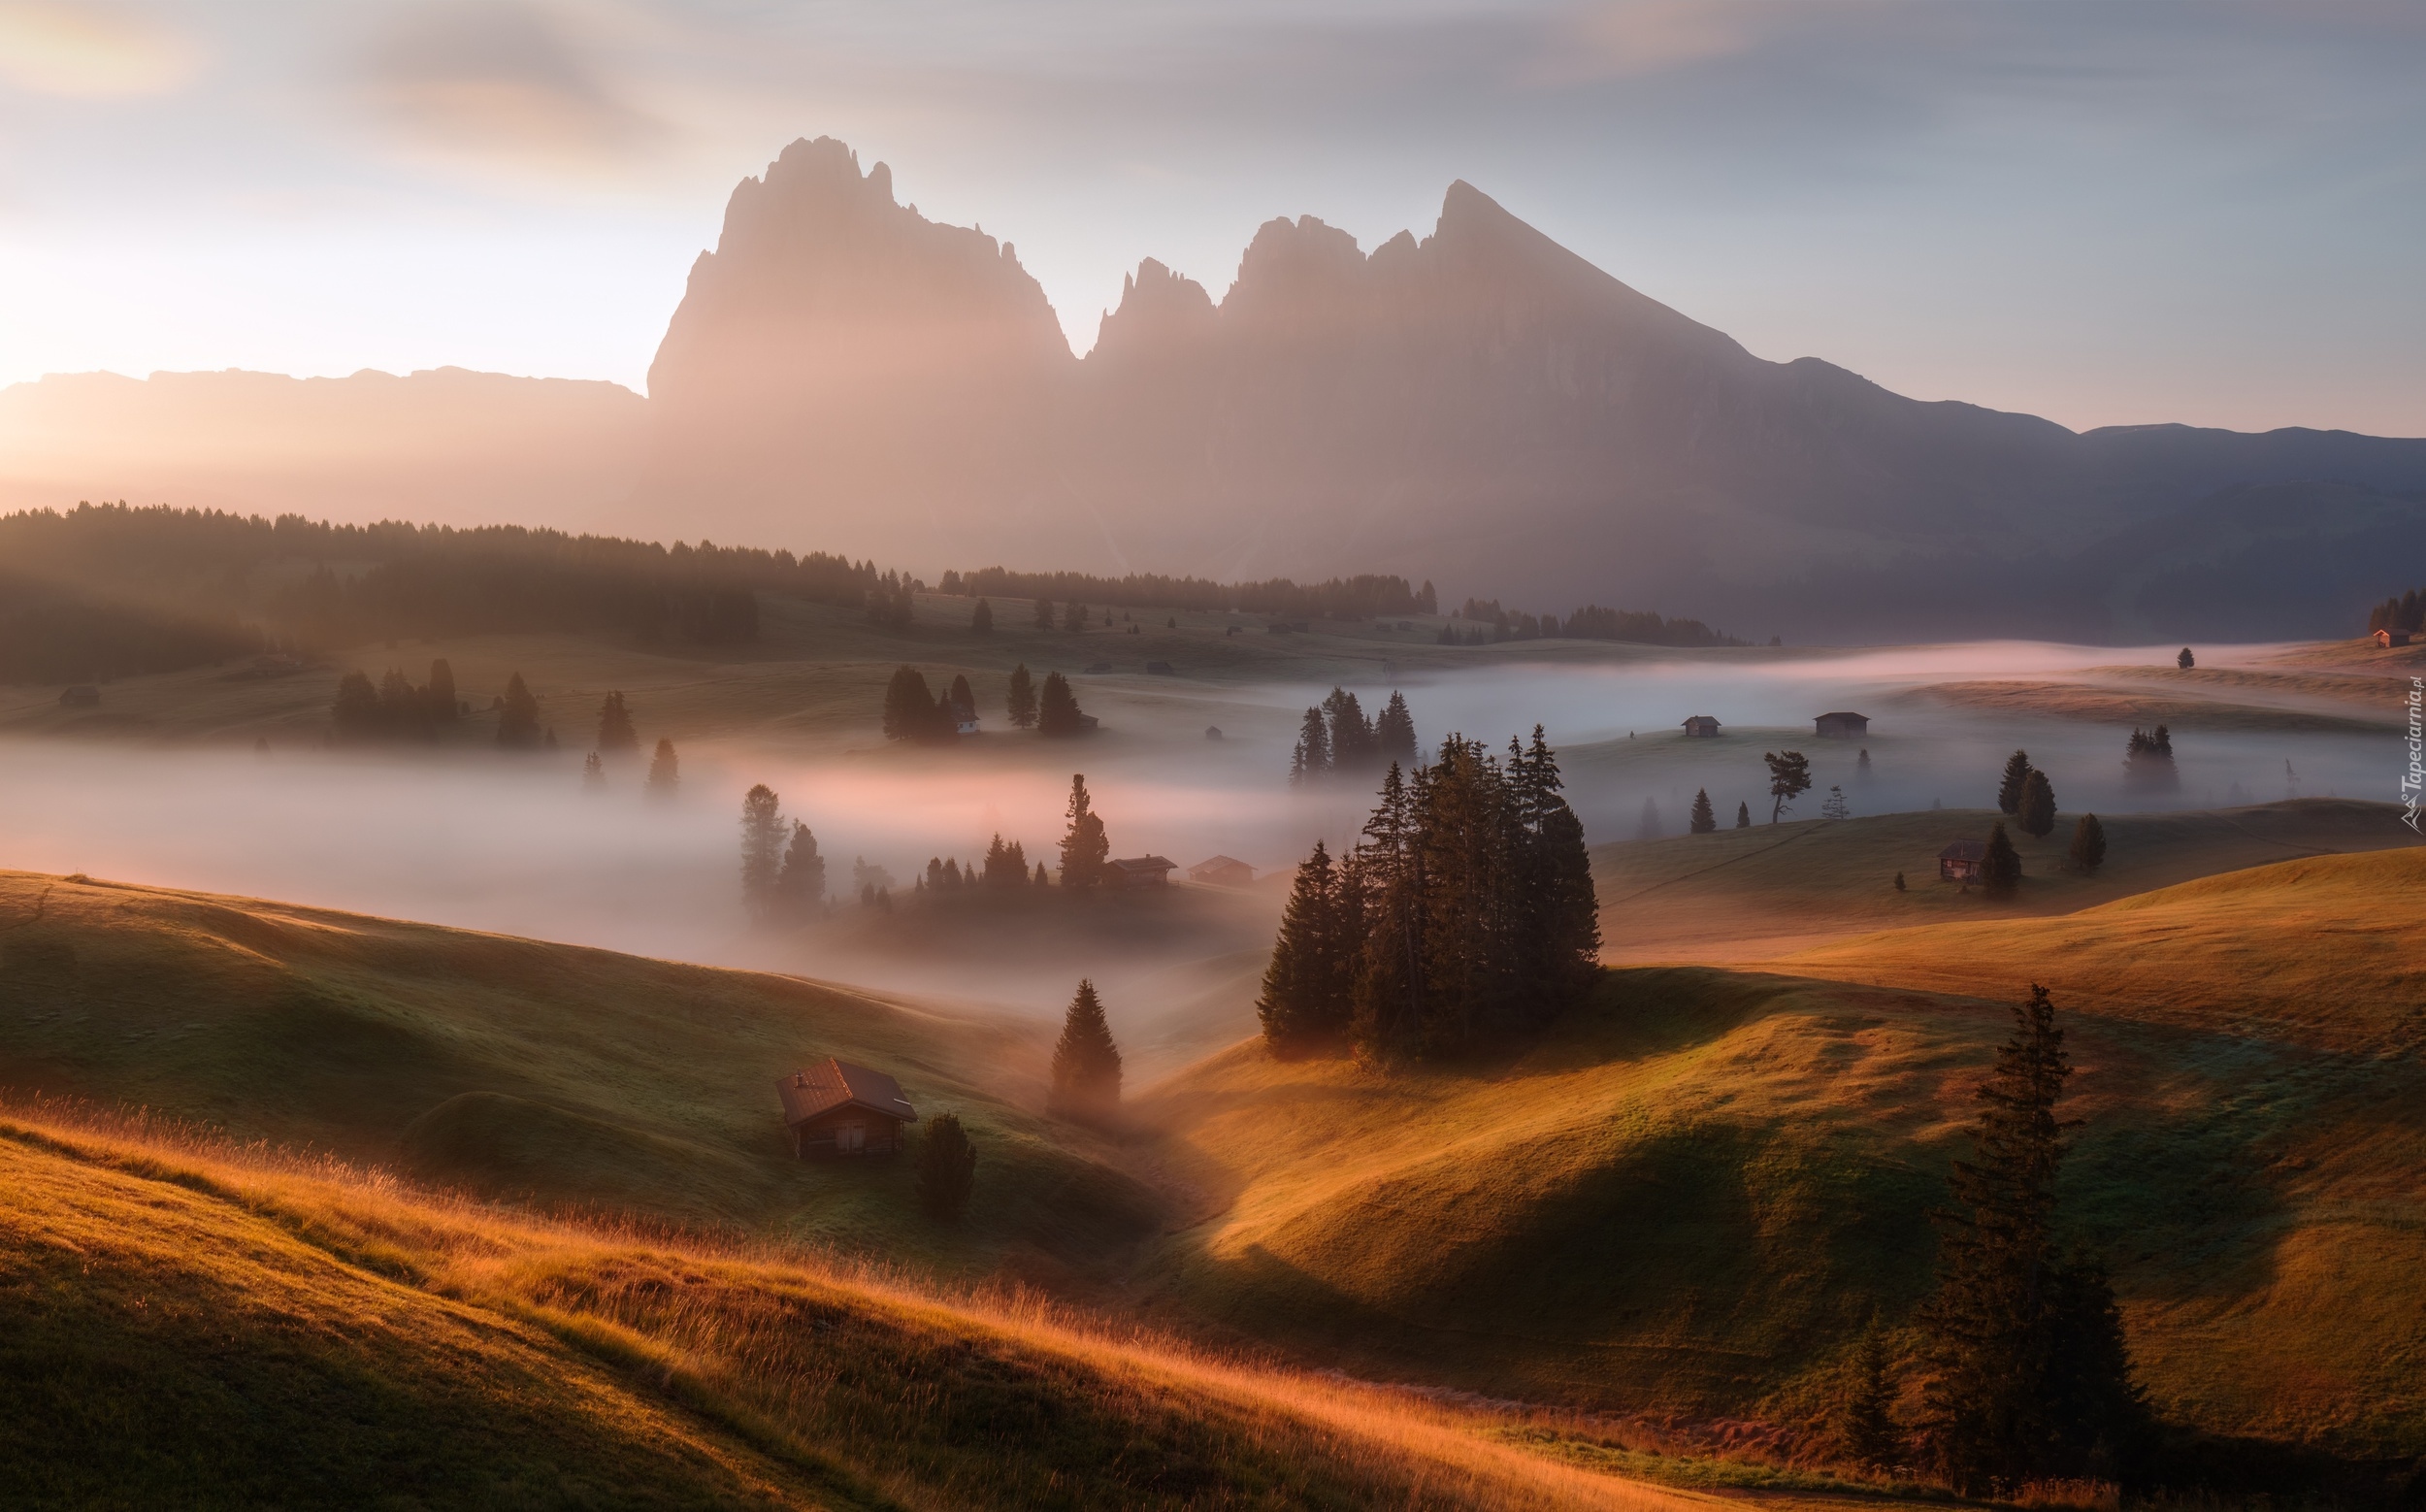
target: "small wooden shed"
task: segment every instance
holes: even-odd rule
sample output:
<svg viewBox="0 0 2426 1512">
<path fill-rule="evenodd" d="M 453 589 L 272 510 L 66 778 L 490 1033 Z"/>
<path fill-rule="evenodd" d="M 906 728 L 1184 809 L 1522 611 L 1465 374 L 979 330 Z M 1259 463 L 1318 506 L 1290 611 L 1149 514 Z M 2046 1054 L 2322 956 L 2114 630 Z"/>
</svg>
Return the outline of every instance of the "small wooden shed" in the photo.
<svg viewBox="0 0 2426 1512">
<path fill-rule="evenodd" d="M 1190 868 L 1188 873 L 1191 880 L 1200 883 L 1229 886 L 1245 886 L 1254 882 L 1254 869 L 1246 863 L 1225 855 L 1217 855 Z"/>
<path fill-rule="evenodd" d="M 1832 711 L 1815 717 L 1816 733 L 1819 737 L 1839 739 L 1857 738 L 1867 734 L 1868 717 L 1859 713 L 1845 711 Z"/>
<path fill-rule="evenodd" d="M 784 1119 L 797 1158 L 895 1153 L 902 1146 L 902 1126 L 916 1122 L 916 1114 L 895 1079 L 888 1074 L 830 1058 L 777 1079 Z"/>
<path fill-rule="evenodd" d="M 1963 882 L 1980 880 L 1986 851 L 1986 842 L 1976 839 L 1964 839 L 1951 842 L 1939 853 L 1939 873 L 1941 880 Z"/>
<path fill-rule="evenodd" d="M 1157 855 L 1150 854 L 1136 858 L 1113 858 L 1108 863 L 1112 875 L 1122 887 L 1158 887 L 1166 885 L 1169 871 L 1176 870 L 1176 863 Z"/>
<path fill-rule="evenodd" d="M 1720 732 L 1720 721 L 1713 716 L 1697 715 L 1687 718 L 1683 723 L 1684 732 L 1688 738 L 1716 738 Z"/>
<path fill-rule="evenodd" d="M 2372 638 L 2379 647 L 2388 648 L 2410 644 L 2411 638 L 2410 633 L 2404 630 L 2386 628 L 2377 630 Z"/>
</svg>

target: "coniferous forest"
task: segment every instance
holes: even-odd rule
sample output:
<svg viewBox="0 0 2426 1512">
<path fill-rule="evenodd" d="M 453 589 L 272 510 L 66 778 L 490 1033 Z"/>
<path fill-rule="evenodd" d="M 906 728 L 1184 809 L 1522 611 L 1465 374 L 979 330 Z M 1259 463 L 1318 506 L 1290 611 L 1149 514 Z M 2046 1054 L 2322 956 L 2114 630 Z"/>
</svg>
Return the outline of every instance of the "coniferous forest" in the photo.
<svg viewBox="0 0 2426 1512">
<path fill-rule="evenodd" d="M 1562 796 L 1557 761 L 1536 726 L 1529 747 L 1511 740 L 1504 761 L 1478 741 L 1452 735 L 1428 766 L 1390 767 L 1359 845 L 1335 862 L 1319 842 L 1297 874 L 1258 1005 L 1266 1041 L 1284 1054 L 1354 1047 L 1379 1056 L 1443 1058 L 1491 1049 L 1539 1027 L 1578 1001 L 1594 976 L 1599 936 L 1584 833 Z"/>
</svg>

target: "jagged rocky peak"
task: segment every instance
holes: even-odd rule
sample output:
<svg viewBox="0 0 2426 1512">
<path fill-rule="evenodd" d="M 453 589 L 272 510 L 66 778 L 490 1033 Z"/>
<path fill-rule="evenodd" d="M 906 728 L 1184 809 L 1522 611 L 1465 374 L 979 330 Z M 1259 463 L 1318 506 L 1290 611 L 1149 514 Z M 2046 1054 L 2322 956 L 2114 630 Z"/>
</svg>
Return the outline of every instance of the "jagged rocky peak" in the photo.
<svg viewBox="0 0 2426 1512">
<path fill-rule="evenodd" d="M 1131 351 L 1190 340 L 1213 329 L 1217 316 L 1213 303 L 1203 286 L 1152 258 L 1145 258 L 1133 275 L 1126 276 L 1119 305 L 1101 318 L 1094 353 L 1116 357 Z"/>
</svg>

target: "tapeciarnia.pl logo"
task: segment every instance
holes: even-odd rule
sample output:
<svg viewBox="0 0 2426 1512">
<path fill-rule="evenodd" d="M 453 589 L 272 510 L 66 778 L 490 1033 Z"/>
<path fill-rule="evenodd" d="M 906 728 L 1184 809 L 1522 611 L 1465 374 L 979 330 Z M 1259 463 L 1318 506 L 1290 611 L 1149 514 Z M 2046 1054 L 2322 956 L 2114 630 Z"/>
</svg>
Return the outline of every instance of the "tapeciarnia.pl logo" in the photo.
<svg viewBox="0 0 2426 1512">
<path fill-rule="evenodd" d="M 2407 697 L 2408 725 L 2407 730 L 2408 768 L 2401 784 L 2405 811 L 2404 822 L 2415 833 L 2426 834 L 2420 827 L 2421 789 L 2426 787 L 2426 676 L 2413 675 L 2411 688 Z"/>
</svg>

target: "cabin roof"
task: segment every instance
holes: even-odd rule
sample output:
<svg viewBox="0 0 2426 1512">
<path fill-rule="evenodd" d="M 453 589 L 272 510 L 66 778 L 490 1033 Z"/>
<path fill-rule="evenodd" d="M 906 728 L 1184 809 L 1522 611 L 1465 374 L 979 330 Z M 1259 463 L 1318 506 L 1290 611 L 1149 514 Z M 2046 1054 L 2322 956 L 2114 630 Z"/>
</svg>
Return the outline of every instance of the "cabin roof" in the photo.
<svg viewBox="0 0 2426 1512">
<path fill-rule="evenodd" d="M 1151 854 L 1135 858 L 1113 858 L 1107 864 L 1126 872 L 1165 871 L 1176 869 L 1176 863 L 1160 856 Z"/>
<path fill-rule="evenodd" d="M 1248 864 L 1224 854 L 1218 854 L 1197 864 L 1191 871 L 1200 871 L 1236 866 L 1247 866 Z"/>
<path fill-rule="evenodd" d="M 1831 711 L 1814 717 L 1819 720 L 1845 719 L 1858 720 L 1867 723 L 1868 716 L 1856 712 L 1847 711 Z"/>
<path fill-rule="evenodd" d="M 852 1103 L 904 1122 L 916 1122 L 916 1114 L 893 1076 L 830 1057 L 776 1080 L 786 1124 L 798 1124 Z"/>
<path fill-rule="evenodd" d="M 1986 852 L 1986 842 L 1976 839 L 1961 839 L 1947 845 L 1939 854 L 1940 860 L 1960 860 L 1979 861 L 1984 859 Z"/>
</svg>

